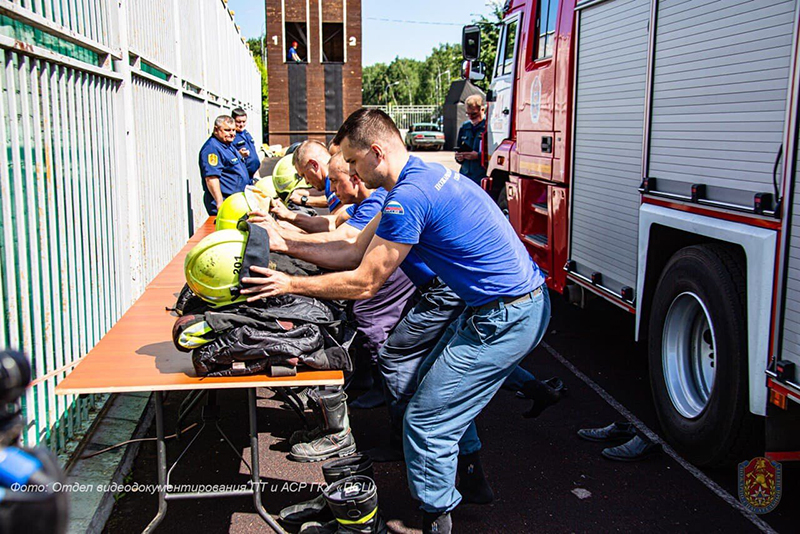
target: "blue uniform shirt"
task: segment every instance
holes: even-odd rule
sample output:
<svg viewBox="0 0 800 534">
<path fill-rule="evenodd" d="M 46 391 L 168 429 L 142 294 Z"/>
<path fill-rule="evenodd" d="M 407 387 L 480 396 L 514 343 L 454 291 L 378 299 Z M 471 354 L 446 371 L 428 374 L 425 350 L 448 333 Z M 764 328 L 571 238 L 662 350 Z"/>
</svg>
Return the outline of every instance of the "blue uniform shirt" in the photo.
<svg viewBox="0 0 800 534">
<path fill-rule="evenodd" d="M 388 192 L 382 188 L 375 189 L 370 197 L 360 203 L 349 206 L 346 211 L 351 217 L 345 224 L 349 224 L 358 230 L 362 230 L 381 211 Z M 431 281 L 436 276 L 412 250 L 407 256 L 400 267 L 409 279 L 418 287 L 422 287 Z"/>
<path fill-rule="evenodd" d="M 413 250 L 432 270 L 470 306 L 480 306 L 504 296 L 520 296 L 537 288 L 545 281 L 542 274 L 527 252 L 508 221 L 491 198 L 472 181 L 438 164 L 428 164 L 413 155 L 403 169 L 396 185 L 386 198 L 376 235 L 392 242 L 414 245 Z"/>
<path fill-rule="evenodd" d="M 220 186 L 223 197 L 227 197 L 234 193 L 244 191 L 245 187 L 251 183 L 251 179 L 246 167 L 239 154 L 232 144 L 225 144 L 212 135 L 204 144 L 200 150 L 199 159 L 200 174 L 203 179 L 204 203 L 210 215 L 216 214 L 217 210 L 216 204 L 208 189 L 205 178 L 211 176 L 219 176 Z"/>
<path fill-rule="evenodd" d="M 458 133 L 458 147 L 465 145 L 469 146 L 471 150 L 480 153 L 481 151 L 481 138 L 486 126 L 486 120 L 482 120 L 477 124 L 472 124 L 471 120 L 466 120 L 461 126 Z M 464 160 L 460 168 L 461 173 L 480 185 L 481 180 L 486 176 L 486 169 L 481 166 L 480 158 L 476 160 Z"/>
<path fill-rule="evenodd" d="M 328 208 L 331 212 L 337 208 L 341 203 L 336 194 L 331 188 L 330 179 L 326 176 L 325 185 L 325 194 Z"/>
<path fill-rule="evenodd" d="M 249 150 L 250 154 L 244 161 L 248 172 L 251 177 L 260 168 L 260 162 L 252 135 L 246 130 L 237 133 L 233 143 L 234 148 L 238 151 L 243 148 Z"/>
<path fill-rule="evenodd" d="M 381 210 L 388 192 L 384 188 L 379 188 L 374 190 L 370 196 L 362 202 L 350 205 L 346 211 L 351 218 L 345 224 L 352 226 L 358 230 L 362 230 Z"/>
</svg>

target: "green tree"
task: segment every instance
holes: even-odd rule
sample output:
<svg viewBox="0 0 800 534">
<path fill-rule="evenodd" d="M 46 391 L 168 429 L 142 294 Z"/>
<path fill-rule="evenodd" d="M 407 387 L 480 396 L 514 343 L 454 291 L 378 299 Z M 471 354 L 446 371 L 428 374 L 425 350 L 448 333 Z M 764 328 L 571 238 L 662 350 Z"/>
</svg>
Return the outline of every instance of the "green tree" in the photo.
<svg viewBox="0 0 800 534">
<path fill-rule="evenodd" d="M 265 140 L 268 130 L 268 107 L 269 103 L 268 76 L 266 63 L 264 62 L 265 56 L 262 52 L 262 38 L 248 39 L 247 44 L 252 53 L 257 67 L 261 76 L 262 115 L 262 128 Z"/>
<path fill-rule="evenodd" d="M 429 56 L 423 61 L 397 57 L 390 64 L 378 63 L 364 68 L 362 72 L 362 102 L 367 105 L 392 104 L 443 105 L 450 83 L 461 78 L 463 58 L 460 44 L 446 43 L 434 47 Z M 499 35 L 499 24 L 502 20 L 502 6 L 495 1 L 491 18 L 483 16 L 473 22 L 481 27 L 481 49 L 480 60 L 487 64 L 487 76 L 485 80 L 475 83 L 485 91 L 489 87 Z"/>
</svg>

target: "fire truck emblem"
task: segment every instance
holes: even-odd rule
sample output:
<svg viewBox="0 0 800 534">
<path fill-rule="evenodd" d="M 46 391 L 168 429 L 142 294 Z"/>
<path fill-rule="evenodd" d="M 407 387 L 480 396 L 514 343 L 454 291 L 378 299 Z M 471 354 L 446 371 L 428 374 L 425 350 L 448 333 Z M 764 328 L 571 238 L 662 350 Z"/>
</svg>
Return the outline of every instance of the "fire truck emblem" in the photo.
<svg viewBox="0 0 800 534">
<path fill-rule="evenodd" d="M 782 491 L 782 467 L 780 463 L 771 461 L 763 457 L 756 457 L 748 462 L 746 461 L 739 464 L 738 469 L 738 492 L 740 501 L 749 510 L 757 514 L 764 514 L 773 511 L 779 503 Z"/>
<path fill-rule="evenodd" d="M 539 119 L 541 104 L 542 89 L 541 84 L 540 77 L 537 75 L 534 79 L 531 85 L 530 102 L 530 115 L 533 123 L 537 123 Z"/>
</svg>

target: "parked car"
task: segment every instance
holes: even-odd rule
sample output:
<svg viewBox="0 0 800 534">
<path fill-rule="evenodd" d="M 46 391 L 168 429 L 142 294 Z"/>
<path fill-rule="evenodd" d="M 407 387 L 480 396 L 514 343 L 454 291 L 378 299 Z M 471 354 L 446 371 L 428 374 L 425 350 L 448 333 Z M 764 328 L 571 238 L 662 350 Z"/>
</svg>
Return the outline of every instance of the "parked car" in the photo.
<svg viewBox="0 0 800 534">
<path fill-rule="evenodd" d="M 430 123 L 414 123 L 405 135 L 405 143 L 408 150 L 413 150 L 419 148 L 430 148 L 436 150 L 441 150 L 445 142 L 445 137 L 441 130 L 436 124 Z"/>
</svg>

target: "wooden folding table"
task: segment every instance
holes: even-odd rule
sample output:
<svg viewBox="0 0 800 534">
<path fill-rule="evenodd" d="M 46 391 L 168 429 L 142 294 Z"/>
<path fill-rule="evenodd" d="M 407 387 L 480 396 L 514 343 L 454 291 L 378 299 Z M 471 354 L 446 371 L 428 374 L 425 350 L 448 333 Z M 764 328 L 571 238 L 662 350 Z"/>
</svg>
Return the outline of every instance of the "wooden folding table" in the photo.
<svg viewBox="0 0 800 534">
<path fill-rule="evenodd" d="M 172 343 L 172 327 L 177 317 L 166 308 L 173 305 L 184 282 L 183 265 L 186 254 L 199 241 L 215 229 L 210 218 L 195 234 L 177 255 L 146 288 L 145 292 L 89 353 L 55 389 L 56 394 L 83 394 L 137 392 L 146 391 L 154 393 L 158 461 L 159 505 L 158 512 L 144 532 L 150 532 L 161 522 L 166 513 L 168 500 L 252 495 L 256 510 L 272 529 L 278 532 L 284 532 L 263 507 L 259 474 L 258 435 L 256 420 L 256 387 L 276 388 L 310 386 L 342 385 L 343 377 L 341 371 L 320 371 L 298 372 L 296 376 L 284 377 L 271 377 L 260 375 L 234 377 L 202 378 L 196 376 L 188 353 L 179 352 Z M 195 493 L 169 492 L 163 410 L 163 392 L 178 390 L 214 390 L 240 387 L 248 390 L 251 461 L 251 488 L 238 491 Z"/>
</svg>

